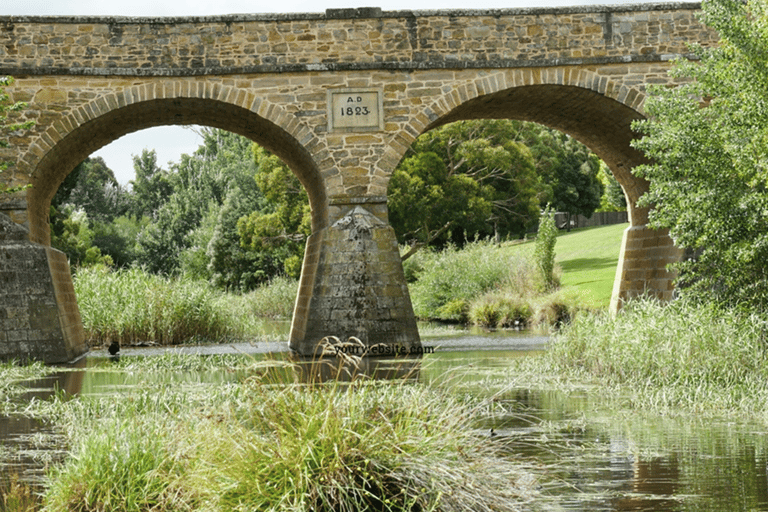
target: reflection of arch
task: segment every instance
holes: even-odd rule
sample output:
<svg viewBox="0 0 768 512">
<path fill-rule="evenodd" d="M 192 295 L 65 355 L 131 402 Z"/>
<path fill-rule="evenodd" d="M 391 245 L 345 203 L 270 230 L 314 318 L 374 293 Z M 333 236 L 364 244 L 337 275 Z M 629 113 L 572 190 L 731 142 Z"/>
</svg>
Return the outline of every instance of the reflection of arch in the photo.
<svg viewBox="0 0 768 512">
<path fill-rule="evenodd" d="M 635 210 L 635 203 L 647 188 L 646 182 L 631 173 L 631 168 L 645 161 L 642 154 L 630 147 L 630 142 L 636 135 L 631 128 L 632 121 L 643 117 L 638 110 L 644 99 L 642 93 L 588 71 L 563 69 L 521 70 L 487 76 L 457 87 L 427 107 L 423 116 L 415 118 L 406 132 L 419 134 L 454 121 L 473 119 L 511 119 L 536 122 L 563 131 L 586 145 L 607 163 L 622 186 L 629 201 L 629 214 L 633 225 L 645 223 L 645 214 Z"/>
<path fill-rule="evenodd" d="M 307 190 L 313 210 L 313 230 L 319 230 L 327 224 L 323 182 L 313 158 L 304 147 L 314 145 L 314 134 L 281 108 L 244 91 L 216 84 L 181 82 L 164 86 L 139 86 L 103 96 L 75 109 L 67 116 L 53 124 L 30 150 L 22 164 L 32 169 L 32 187 L 27 194 L 31 240 L 49 245 L 50 236 L 47 218 L 51 200 L 62 181 L 75 166 L 96 150 L 123 135 L 154 126 L 199 124 L 224 129 L 248 137 L 280 157 L 296 174 Z"/>
</svg>

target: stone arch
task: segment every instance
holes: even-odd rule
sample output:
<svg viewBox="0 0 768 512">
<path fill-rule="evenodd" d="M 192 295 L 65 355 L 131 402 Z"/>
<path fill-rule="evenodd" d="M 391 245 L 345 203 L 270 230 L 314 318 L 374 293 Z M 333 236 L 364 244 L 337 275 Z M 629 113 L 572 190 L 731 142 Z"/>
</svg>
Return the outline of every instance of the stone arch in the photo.
<svg viewBox="0 0 768 512">
<path fill-rule="evenodd" d="M 327 223 L 326 193 L 322 177 L 309 148 L 315 148 L 320 144 L 313 132 L 280 107 L 256 96 L 253 92 L 209 82 L 180 81 L 161 84 L 145 84 L 106 94 L 74 109 L 51 125 L 30 148 L 18 164 L 30 170 L 32 188 L 27 191 L 28 215 L 31 241 L 50 245 L 48 209 L 58 187 L 75 166 L 99 148 L 128 133 L 156 126 L 198 124 L 224 129 L 248 137 L 280 157 L 294 172 L 307 190 L 313 214 L 313 230 L 322 229 Z"/>
<path fill-rule="evenodd" d="M 630 141 L 638 136 L 631 129 L 631 121 L 644 118 L 641 109 L 645 96 L 641 91 L 616 82 L 590 71 L 572 68 L 514 70 L 489 74 L 459 85 L 427 106 L 420 115 L 412 119 L 403 140 L 389 148 L 388 162 L 397 162 L 417 136 L 430 130 L 455 121 L 474 119 L 511 119 L 536 122 L 567 133 L 587 146 L 606 162 L 623 188 L 628 201 L 631 225 L 646 224 L 648 210 L 636 208 L 636 201 L 647 189 L 647 183 L 630 172 L 633 167 L 647 161 L 641 153 L 630 146 Z"/>
<path fill-rule="evenodd" d="M 642 107 L 645 97 L 643 92 L 589 70 L 565 67 L 542 69 L 519 69 L 489 73 L 456 86 L 424 108 L 394 140 L 384 160 L 392 171 L 417 135 L 451 122 L 470 119 L 512 119 L 535 122 L 563 131 L 586 145 L 608 164 L 624 191 L 628 204 L 630 226 L 624 233 L 611 302 L 611 311 L 617 311 L 625 300 L 636 296 L 648 294 L 663 300 L 672 300 L 675 274 L 667 269 L 668 264 L 681 259 L 682 253 L 673 243 L 666 230 L 652 230 L 647 225 L 649 208 L 639 208 L 636 203 L 649 186 L 645 180 L 632 174 L 632 168 L 647 161 L 643 154 L 631 147 L 630 143 L 637 135 L 630 126 L 634 120 L 644 118 Z"/>
</svg>

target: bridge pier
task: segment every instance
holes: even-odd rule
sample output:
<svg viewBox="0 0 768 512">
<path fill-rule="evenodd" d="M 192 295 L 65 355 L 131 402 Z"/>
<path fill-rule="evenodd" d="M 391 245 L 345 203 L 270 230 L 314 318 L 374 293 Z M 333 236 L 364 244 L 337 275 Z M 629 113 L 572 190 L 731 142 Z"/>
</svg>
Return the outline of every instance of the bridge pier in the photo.
<svg viewBox="0 0 768 512">
<path fill-rule="evenodd" d="M 58 250 L 28 241 L 28 231 L 4 214 L 0 214 L 0 313 L 0 360 L 40 360 L 47 363 L 58 363 L 71 361 L 88 351 L 66 255 Z"/>
<path fill-rule="evenodd" d="M 320 340 L 327 336 L 335 336 L 344 341 L 353 336 L 361 340 L 366 347 L 372 347 L 370 355 L 390 355 L 407 353 L 421 347 L 420 340 L 394 231 L 387 221 L 386 197 L 332 199 L 329 216 L 332 220 L 329 226 L 311 235 L 308 240 L 299 292 L 295 308 L 290 337 L 290 348 L 301 355 L 310 356 L 316 353 Z"/>
<path fill-rule="evenodd" d="M 667 269 L 668 264 L 680 261 L 683 255 L 683 250 L 675 246 L 667 230 L 655 230 L 643 224 L 630 226 L 624 231 L 611 301 L 610 310 L 615 313 L 621 308 L 623 302 L 634 297 L 649 295 L 664 301 L 673 300 L 675 273 Z"/>
</svg>

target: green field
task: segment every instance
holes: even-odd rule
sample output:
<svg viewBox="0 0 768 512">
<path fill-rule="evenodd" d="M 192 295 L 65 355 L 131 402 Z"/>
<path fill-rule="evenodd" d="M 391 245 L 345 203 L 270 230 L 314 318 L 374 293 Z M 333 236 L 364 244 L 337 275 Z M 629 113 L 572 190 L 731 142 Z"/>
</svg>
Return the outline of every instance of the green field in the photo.
<svg viewBox="0 0 768 512">
<path fill-rule="evenodd" d="M 574 229 L 571 233 L 561 232 L 558 236 L 555 248 L 556 262 L 562 271 L 560 277 L 562 293 L 566 295 L 576 295 L 580 298 L 579 302 L 595 308 L 607 308 L 610 303 L 623 233 L 630 224 L 624 223 L 615 225 Z M 533 254 L 534 241 L 513 246 L 513 251 L 521 251 L 527 255 Z"/>
<path fill-rule="evenodd" d="M 562 268 L 561 283 L 564 292 L 579 292 L 584 300 L 599 306 L 607 307 L 610 302 L 620 250 L 623 231 L 630 225 L 625 223 L 616 225 L 580 229 L 559 235 L 555 248 L 556 254 L 556 263 Z"/>
</svg>

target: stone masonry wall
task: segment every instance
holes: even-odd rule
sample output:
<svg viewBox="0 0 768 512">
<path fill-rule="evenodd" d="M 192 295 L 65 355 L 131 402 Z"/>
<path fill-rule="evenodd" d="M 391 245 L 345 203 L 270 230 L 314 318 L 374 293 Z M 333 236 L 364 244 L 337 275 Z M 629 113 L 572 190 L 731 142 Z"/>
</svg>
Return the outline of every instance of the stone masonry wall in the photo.
<svg viewBox="0 0 768 512">
<path fill-rule="evenodd" d="M 241 15 L 177 18 L 71 17 L 0 16 L 0 66 L 10 74 L 74 74 L 187 75 L 287 71 L 309 71 L 363 69 L 395 69 L 540 66 L 545 65 L 657 60 L 663 56 L 687 53 L 686 42 L 714 43 L 713 34 L 702 26 L 693 15 L 699 4 L 659 4 L 494 10 L 412 11 L 383 12 L 379 9 L 337 9 L 321 14 Z"/>
<path fill-rule="evenodd" d="M 65 255 L 53 249 L 28 242 L 25 230 L 0 213 L 0 307 L 0 360 L 41 360 L 50 364 L 70 361 L 87 351 L 79 313 Z"/>
</svg>

